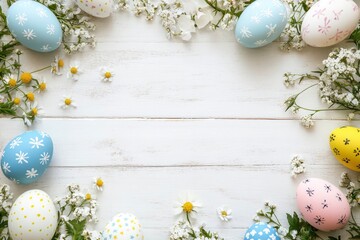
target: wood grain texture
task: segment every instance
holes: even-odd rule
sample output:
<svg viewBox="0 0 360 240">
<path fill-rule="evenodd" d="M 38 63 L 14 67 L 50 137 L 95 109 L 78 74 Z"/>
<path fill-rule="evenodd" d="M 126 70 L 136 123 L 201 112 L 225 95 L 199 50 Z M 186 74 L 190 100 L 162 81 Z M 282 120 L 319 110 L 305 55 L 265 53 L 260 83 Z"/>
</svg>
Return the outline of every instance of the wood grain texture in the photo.
<svg viewBox="0 0 360 240">
<path fill-rule="evenodd" d="M 323 114 L 313 130 L 305 130 L 292 115 L 284 112 L 283 100 L 295 91 L 283 87 L 282 76 L 285 71 L 304 72 L 315 69 L 327 55 L 330 49 L 317 49 L 309 48 L 302 52 L 284 53 L 279 50 L 277 44 L 255 50 L 244 49 L 236 43 L 232 32 L 215 32 L 203 31 L 195 35 L 192 42 L 168 41 L 159 23 L 150 24 L 126 13 L 119 13 L 108 19 L 96 19 L 98 48 L 65 58 L 67 63 L 75 60 L 80 62 L 84 72 L 77 83 L 66 78 L 66 74 L 60 77 L 53 77 L 48 73 L 43 73 L 48 82 L 48 91 L 39 98 L 40 105 L 44 107 L 45 115 L 31 128 L 49 132 L 55 143 L 55 155 L 50 169 L 38 183 L 24 187 L 11 184 L 17 195 L 28 189 L 38 188 L 47 192 L 53 197 L 63 195 L 66 184 L 77 183 L 90 190 L 93 176 L 102 176 L 106 182 L 104 192 L 98 195 L 100 206 L 98 230 L 102 230 L 107 221 L 117 212 L 132 212 L 138 216 L 145 229 L 145 240 L 167 239 L 170 226 L 174 223 L 173 204 L 181 193 L 191 192 L 205 205 L 199 215 L 199 222 L 206 222 L 210 229 L 218 230 L 227 240 L 241 239 L 257 209 L 261 208 L 266 199 L 278 204 L 281 220 L 285 220 L 283 213 L 295 211 L 295 188 L 300 179 L 292 180 L 289 171 L 289 162 L 293 154 L 301 154 L 306 160 L 308 172 L 305 176 L 320 177 L 337 184 L 341 172 L 346 170 L 331 155 L 328 145 L 328 136 L 333 128 L 350 123 L 333 119 L 343 117 L 337 114 Z M 11 138 L 27 129 L 20 121 L 1 118 L 0 123 L 0 146 L 4 146 Z M 24 70 L 34 70 L 50 63 L 56 53 L 40 54 L 25 50 Z M 234 209 L 234 220 L 227 224 L 221 223 L 214 210 L 224 204 Z M 97 68 L 103 65 L 114 67 L 116 75 L 113 83 L 101 83 Z M 57 107 L 63 94 L 71 94 L 78 104 L 78 108 L 65 111 Z M 316 90 L 303 98 L 304 104 L 319 105 Z M 1 174 L 0 182 L 10 183 Z"/>
</svg>

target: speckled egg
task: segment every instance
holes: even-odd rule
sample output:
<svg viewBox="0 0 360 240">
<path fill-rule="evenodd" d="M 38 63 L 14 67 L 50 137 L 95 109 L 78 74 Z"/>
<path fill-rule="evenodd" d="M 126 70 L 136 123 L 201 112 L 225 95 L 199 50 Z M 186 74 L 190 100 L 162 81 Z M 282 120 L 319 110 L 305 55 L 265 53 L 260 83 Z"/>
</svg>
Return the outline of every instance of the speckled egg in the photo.
<svg viewBox="0 0 360 240">
<path fill-rule="evenodd" d="M 355 127 L 347 126 L 335 129 L 331 132 L 329 141 L 331 150 L 338 161 L 346 167 L 350 169 L 355 171 L 360 172 L 360 129 Z"/>
<path fill-rule="evenodd" d="M 111 0 L 74 0 L 75 3 L 85 12 L 95 17 L 104 18 L 105 18 L 110 16 L 113 8 L 113 1 Z"/>
<path fill-rule="evenodd" d="M 57 228 L 58 214 L 54 204 L 48 194 L 40 190 L 31 190 L 24 193 L 17 198 L 12 207 L 9 214 L 8 223 L 10 236 L 14 240 L 51 240 Z"/>
<path fill-rule="evenodd" d="M 244 240 L 280 240 L 280 238 L 276 230 L 271 226 L 263 222 L 259 222 L 254 224 L 246 231 L 245 235 Z"/>
<path fill-rule="evenodd" d="M 102 235 L 104 240 L 143 240 L 144 238 L 142 233 L 141 226 L 138 220 L 133 214 L 126 213 L 122 213 L 113 217 L 113 219 L 106 225 L 105 230 L 104 230 Z"/>
<path fill-rule="evenodd" d="M 297 188 L 297 205 L 303 217 L 309 224 L 318 229 L 324 231 L 330 231 L 343 228 L 348 222 L 350 215 L 350 206 L 344 194 L 336 187 L 330 183 L 321 179 L 315 178 L 310 178 L 302 181 Z"/>
<path fill-rule="evenodd" d="M 287 21 L 287 11 L 285 5 L 279 0 L 257 0 L 248 6 L 241 15 L 237 22 L 235 32 L 235 36 L 238 42 L 242 45 L 248 48 L 255 48 L 262 47 L 272 42 L 278 38 L 281 34 L 286 25 Z"/>
<path fill-rule="evenodd" d="M 312 6 L 305 16 L 302 25 L 301 29 L 302 38 L 308 45 L 316 47 L 327 47 L 338 43 L 347 38 L 356 28 L 360 16 L 358 5 L 352 0 L 320 0 Z"/>
<path fill-rule="evenodd" d="M 11 140 L 5 147 L 1 156 L 1 167 L 2 171 L 7 178 L 19 184 L 29 184 L 38 180 L 43 174 L 45 172 L 51 161 L 53 153 L 53 142 L 49 135 L 44 132 L 34 131 L 27 131 Z"/>
<path fill-rule="evenodd" d="M 20 0 L 22 1 L 17 1 L 11 5 L 7 12 L 7 24 L 14 38 L 26 47 L 39 52 L 50 52 L 56 50 L 61 45 L 62 39 L 62 31 L 61 26 L 58 20 L 51 10 L 36 1 L 26 0 Z"/>
</svg>

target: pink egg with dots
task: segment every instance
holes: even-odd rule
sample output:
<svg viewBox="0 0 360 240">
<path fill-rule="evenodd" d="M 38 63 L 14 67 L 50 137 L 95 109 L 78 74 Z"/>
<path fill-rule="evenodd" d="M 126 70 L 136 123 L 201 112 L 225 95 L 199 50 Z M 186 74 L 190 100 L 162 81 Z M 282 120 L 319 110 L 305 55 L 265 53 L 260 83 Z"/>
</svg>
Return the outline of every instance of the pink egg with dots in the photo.
<svg viewBox="0 0 360 240">
<path fill-rule="evenodd" d="M 304 219 L 312 226 L 322 231 L 329 231 L 341 229 L 347 224 L 350 216 L 350 206 L 345 195 L 336 187 L 332 184 L 324 180 L 316 178 L 309 178 L 302 181 L 297 188 L 297 205 Z"/>
</svg>

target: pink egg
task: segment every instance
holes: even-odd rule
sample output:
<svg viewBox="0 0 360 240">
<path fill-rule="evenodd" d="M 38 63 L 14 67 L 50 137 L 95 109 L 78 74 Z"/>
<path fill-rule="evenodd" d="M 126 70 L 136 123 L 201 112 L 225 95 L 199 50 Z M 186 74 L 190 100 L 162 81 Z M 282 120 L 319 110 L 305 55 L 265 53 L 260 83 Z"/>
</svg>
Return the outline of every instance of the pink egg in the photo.
<svg viewBox="0 0 360 240">
<path fill-rule="evenodd" d="M 310 178 L 302 181 L 297 188 L 297 205 L 303 217 L 309 224 L 318 229 L 324 231 L 330 231 L 343 228 L 348 222 L 350 215 L 350 206 L 344 194 L 336 187 L 332 184 L 324 180 L 316 178 Z"/>
</svg>

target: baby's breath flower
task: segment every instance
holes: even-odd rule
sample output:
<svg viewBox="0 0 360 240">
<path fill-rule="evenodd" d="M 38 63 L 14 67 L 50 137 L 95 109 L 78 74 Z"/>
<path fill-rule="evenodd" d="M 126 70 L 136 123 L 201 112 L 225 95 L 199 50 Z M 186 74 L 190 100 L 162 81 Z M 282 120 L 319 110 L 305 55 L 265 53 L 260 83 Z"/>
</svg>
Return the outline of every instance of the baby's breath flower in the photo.
<svg viewBox="0 0 360 240">
<path fill-rule="evenodd" d="M 291 173 L 293 177 L 295 177 L 300 174 L 304 173 L 305 171 L 304 161 L 301 156 L 295 155 L 291 160 Z"/>
<path fill-rule="evenodd" d="M 312 118 L 312 115 L 305 115 L 307 116 L 303 116 L 301 119 L 301 124 L 306 128 L 310 128 L 314 126 L 314 122 Z"/>
</svg>

